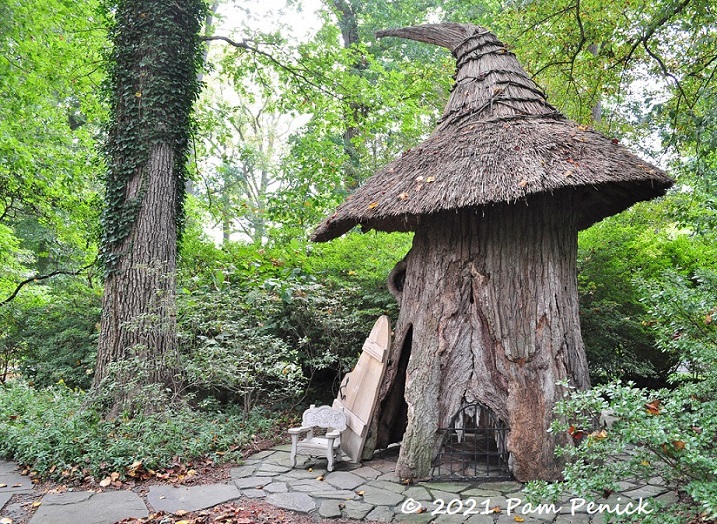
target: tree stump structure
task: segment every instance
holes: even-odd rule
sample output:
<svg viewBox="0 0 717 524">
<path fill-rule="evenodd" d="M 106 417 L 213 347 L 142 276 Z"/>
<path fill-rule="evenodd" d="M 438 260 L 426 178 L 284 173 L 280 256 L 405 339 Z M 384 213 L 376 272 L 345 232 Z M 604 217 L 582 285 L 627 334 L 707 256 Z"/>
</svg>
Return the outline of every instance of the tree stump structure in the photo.
<svg viewBox="0 0 717 524">
<path fill-rule="evenodd" d="M 443 443 L 441 435 L 462 407 L 475 403 L 488 408 L 510 428 L 506 444 L 513 476 L 519 481 L 559 479 L 563 464 L 554 455 L 556 445 L 570 445 L 569 434 L 549 432 L 555 405 L 565 392 L 564 383 L 581 390 L 590 386 L 579 320 L 576 265 L 578 231 L 635 203 L 664 194 L 673 182 L 668 176 L 602 135 L 571 122 L 551 106 L 514 57 L 494 35 L 479 26 L 446 23 L 383 31 L 376 36 L 397 36 L 448 47 L 457 59 L 456 83 L 439 126 L 429 138 L 375 174 L 314 231 L 312 239 L 322 242 L 338 236 L 357 225 L 387 231 L 415 231 L 412 249 L 389 275 L 389 288 L 400 304 L 395 336 L 365 452 L 401 441 L 396 473 L 402 479 L 427 479 Z"/>
<path fill-rule="evenodd" d="M 413 247 L 405 259 L 405 280 L 399 298 L 400 311 L 396 333 L 400 339 L 392 349 L 411 352 L 404 383 L 408 422 L 396 473 L 402 478 L 427 478 L 442 441 L 435 438 L 439 428 L 448 428 L 452 417 L 465 403 L 480 402 L 510 426 L 508 448 L 512 456 L 514 477 L 523 479 L 556 478 L 561 470 L 553 455 L 556 443 L 568 444 L 567 435 L 547 433 L 552 420 L 552 407 L 564 392 L 557 382 L 566 381 L 580 389 L 589 387 L 588 370 L 581 337 L 578 313 L 576 272 L 577 228 L 574 213 L 556 213 L 555 202 L 542 195 L 528 205 L 518 205 L 507 214 L 505 206 L 490 209 L 484 215 L 473 210 L 444 213 L 416 232 Z M 412 341 L 407 349 L 405 338 L 410 329 Z"/>
</svg>

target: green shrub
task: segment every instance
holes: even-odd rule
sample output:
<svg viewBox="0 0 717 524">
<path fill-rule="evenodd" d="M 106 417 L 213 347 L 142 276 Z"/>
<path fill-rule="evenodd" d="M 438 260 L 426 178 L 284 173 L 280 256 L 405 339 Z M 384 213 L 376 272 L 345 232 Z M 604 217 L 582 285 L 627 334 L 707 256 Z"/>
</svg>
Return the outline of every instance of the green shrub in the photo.
<svg viewBox="0 0 717 524">
<path fill-rule="evenodd" d="M 671 195 L 659 201 L 640 204 L 619 215 L 606 219 L 581 233 L 579 238 L 578 273 L 581 325 L 593 383 L 604 383 L 614 379 L 633 380 L 642 386 L 665 387 L 670 371 L 676 363 L 673 353 L 665 353 L 658 348 L 655 331 L 650 329 L 648 309 L 643 299 L 649 292 L 642 283 L 661 282 L 664 271 L 674 271 L 686 276 L 703 267 L 717 269 L 717 245 L 709 238 L 693 235 L 689 229 L 676 229 L 667 215 L 674 203 L 675 196 Z"/>
<path fill-rule="evenodd" d="M 573 435 L 585 435 L 580 445 L 559 450 L 571 459 L 564 472 L 564 481 L 556 484 L 534 483 L 531 488 L 535 497 L 544 497 L 566 490 L 583 496 L 590 493 L 597 496 L 607 490 L 618 490 L 618 481 L 658 477 L 687 493 L 695 503 L 693 507 L 686 506 L 639 517 L 638 521 L 644 523 L 680 523 L 688 521 L 688 516 L 704 512 L 710 518 L 717 518 L 717 369 L 714 365 L 717 355 L 717 317 L 717 273 L 702 269 L 689 278 L 674 272 L 665 272 L 661 284 L 642 282 L 646 289 L 646 303 L 657 342 L 662 350 L 671 354 L 681 363 L 671 376 L 674 387 L 655 391 L 637 388 L 633 384 L 610 383 L 585 392 L 574 393 L 556 406 L 556 411 L 566 423 L 554 423 L 553 431 L 571 431 Z M 601 415 L 607 414 L 615 420 L 610 427 L 602 428 L 599 423 Z"/>
<path fill-rule="evenodd" d="M 406 248 L 406 236 L 367 234 L 353 234 L 326 245 L 306 245 L 294 240 L 285 246 L 264 248 L 230 243 L 222 250 L 204 246 L 183 257 L 178 308 L 183 352 L 191 385 L 202 394 L 211 394 L 223 400 L 240 397 L 243 404 L 252 405 L 257 397 L 271 402 L 298 392 L 298 365 L 307 379 L 327 383 L 337 382 L 356 362 L 364 341 L 377 317 L 383 314 L 396 315 L 396 303 L 386 289 L 385 280 L 394 263 L 405 254 L 397 250 Z"/>
<path fill-rule="evenodd" d="M 141 461 L 145 468 L 156 470 L 171 466 L 177 459 L 184 462 L 206 457 L 216 460 L 231 460 L 240 458 L 240 451 L 259 434 L 270 438 L 276 434 L 278 423 L 275 415 L 257 409 L 247 416 L 239 411 L 228 411 L 192 409 L 186 404 L 175 404 L 151 415 L 138 414 L 132 418 L 122 417 L 104 421 L 83 392 L 59 386 L 42 389 L 30 387 L 24 382 L 15 379 L 4 386 L 0 400 L 0 454 L 10 457 L 38 472 L 39 476 L 60 479 L 81 479 L 92 475 L 97 481 L 114 471 L 124 475 L 133 462 Z"/>
<path fill-rule="evenodd" d="M 0 308 L 2 327 L 0 333 L 0 351 L 6 363 L 16 364 L 23 375 L 37 385 L 44 386 L 55 384 L 61 381 L 71 387 L 88 388 L 91 384 L 95 362 L 98 325 L 100 317 L 101 289 L 89 287 L 76 279 L 64 279 L 41 293 L 27 294 Z"/>
</svg>

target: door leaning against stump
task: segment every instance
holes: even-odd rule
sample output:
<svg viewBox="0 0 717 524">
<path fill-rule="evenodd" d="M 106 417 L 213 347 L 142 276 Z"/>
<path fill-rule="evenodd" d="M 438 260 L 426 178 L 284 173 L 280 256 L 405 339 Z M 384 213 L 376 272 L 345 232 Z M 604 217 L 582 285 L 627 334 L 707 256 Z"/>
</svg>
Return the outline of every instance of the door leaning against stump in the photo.
<svg viewBox="0 0 717 524">
<path fill-rule="evenodd" d="M 343 410 L 347 418 L 347 429 L 342 433 L 341 446 L 352 462 L 359 462 L 368 433 L 368 428 L 377 402 L 378 392 L 385 372 L 387 356 L 391 340 L 391 330 L 389 318 L 384 315 L 377 320 L 363 346 L 363 349 L 355 368 L 343 379 L 338 395 L 333 404 L 334 408 Z"/>
</svg>

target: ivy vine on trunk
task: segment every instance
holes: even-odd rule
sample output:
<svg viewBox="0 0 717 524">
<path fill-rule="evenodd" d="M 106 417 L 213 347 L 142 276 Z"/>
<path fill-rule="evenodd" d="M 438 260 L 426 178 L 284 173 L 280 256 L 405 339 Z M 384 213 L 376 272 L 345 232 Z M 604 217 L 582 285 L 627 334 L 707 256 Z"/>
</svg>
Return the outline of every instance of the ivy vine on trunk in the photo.
<svg viewBox="0 0 717 524">
<path fill-rule="evenodd" d="M 103 233 L 100 255 L 105 267 L 105 286 L 95 382 L 95 388 L 103 388 L 103 381 L 111 374 L 112 364 L 136 359 L 146 372 L 138 383 L 136 374 L 113 375 L 112 380 L 121 385 L 110 407 L 110 413 L 123 409 L 145 382 L 168 384 L 176 351 L 175 279 L 177 238 L 181 229 L 188 145 L 191 128 L 191 109 L 200 89 L 198 74 L 202 58 L 199 30 L 207 8 L 201 0 L 117 0 L 114 12 L 114 25 L 109 29 L 113 47 L 109 58 L 108 91 L 111 116 L 106 143 L 107 174 L 106 179 L 106 204 L 102 219 Z"/>
</svg>

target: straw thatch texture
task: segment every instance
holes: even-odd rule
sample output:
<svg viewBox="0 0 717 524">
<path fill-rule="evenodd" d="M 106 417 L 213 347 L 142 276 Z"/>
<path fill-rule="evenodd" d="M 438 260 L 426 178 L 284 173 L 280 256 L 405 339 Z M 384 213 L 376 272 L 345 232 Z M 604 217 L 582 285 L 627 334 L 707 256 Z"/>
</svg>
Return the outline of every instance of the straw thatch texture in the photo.
<svg viewBox="0 0 717 524">
<path fill-rule="evenodd" d="M 456 82 L 440 124 L 429 138 L 372 176 L 329 217 L 322 222 L 311 237 L 316 241 L 326 241 L 341 235 L 357 225 L 388 231 L 407 231 L 415 229 L 423 216 L 447 210 L 526 201 L 535 194 L 573 188 L 575 203 L 579 210 L 579 227 L 584 228 L 637 202 L 662 195 L 673 181 L 660 170 L 639 158 L 613 140 L 568 120 L 547 103 L 543 94 L 527 75 L 516 59 L 494 35 L 481 27 L 465 24 L 436 24 L 378 32 L 376 36 L 398 36 L 444 46 L 452 51 L 457 60 Z"/>
</svg>

